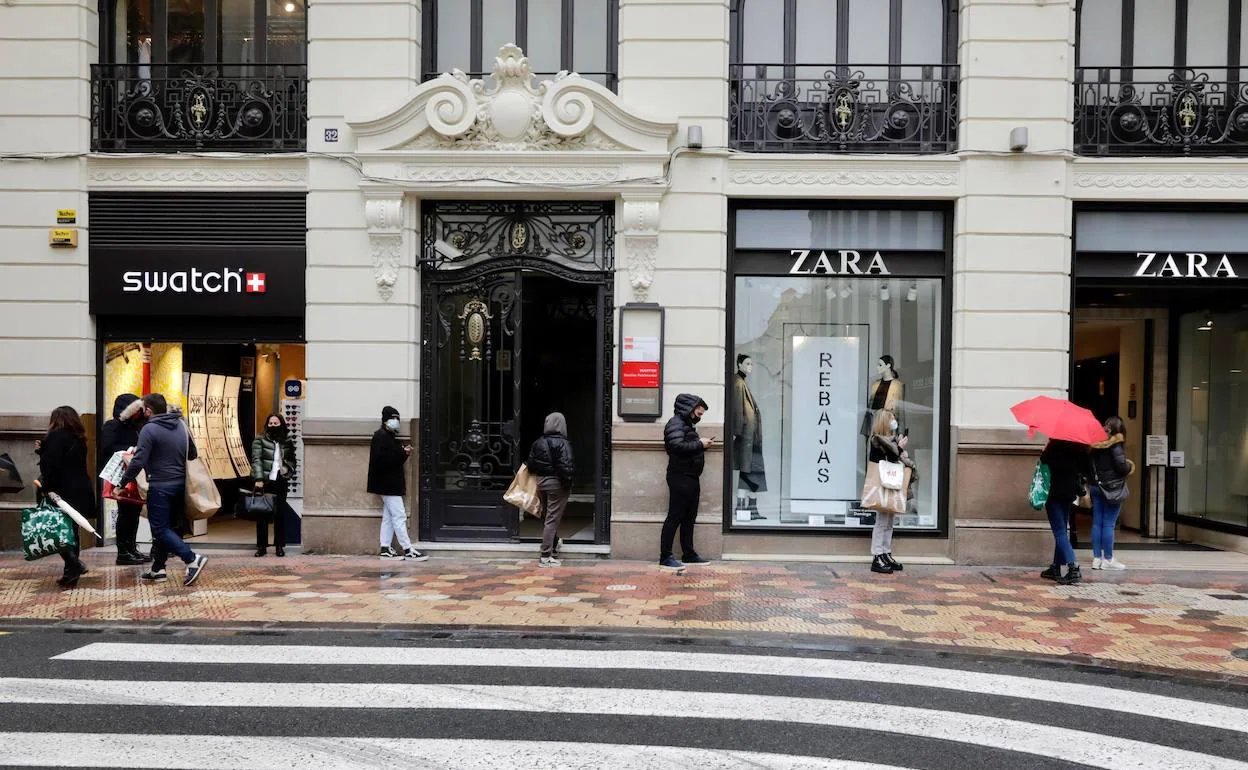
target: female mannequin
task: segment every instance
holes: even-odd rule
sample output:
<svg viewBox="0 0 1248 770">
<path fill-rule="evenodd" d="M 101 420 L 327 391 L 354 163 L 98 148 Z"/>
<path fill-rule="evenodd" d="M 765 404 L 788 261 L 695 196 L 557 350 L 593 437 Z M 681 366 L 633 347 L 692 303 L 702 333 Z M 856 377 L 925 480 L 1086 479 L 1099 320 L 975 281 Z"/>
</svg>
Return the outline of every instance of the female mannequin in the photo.
<svg viewBox="0 0 1248 770">
<path fill-rule="evenodd" d="M 752 360 L 746 355 L 737 355 L 737 373 L 734 379 L 734 397 L 732 403 L 733 468 L 738 472 L 737 510 L 750 510 L 751 521 L 766 518 L 758 511 L 756 493 L 767 490 L 762 444 L 761 413 L 748 385 L 747 379 L 753 368 Z"/>
<path fill-rule="evenodd" d="M 892 412 L 904 426 L 904 421 L 901 409 L 904 398 L 904 383 L 899 379 L 894 360 L 890 355 L 883 355 L 877 361 L 877 378 L 868 387 L 867 409 L 862 424 L 861 435 L 869 437 L 875 413 L 882 409 Z"/>
</svg>

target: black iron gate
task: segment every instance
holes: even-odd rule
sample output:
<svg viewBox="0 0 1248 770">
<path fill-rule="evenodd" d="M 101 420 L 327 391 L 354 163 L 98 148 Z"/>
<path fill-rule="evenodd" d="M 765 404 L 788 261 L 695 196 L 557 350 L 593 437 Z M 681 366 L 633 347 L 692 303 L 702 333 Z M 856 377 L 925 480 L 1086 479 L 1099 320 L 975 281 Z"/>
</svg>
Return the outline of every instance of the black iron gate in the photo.
<svg viewBox="0 0 1248 770">
<path fill-rule="evenodd" d="M 577 446 L 578 464 L 592 481 L 595 542 L 607 542 L 610 504 L 610 449 L 614 222 L 609 203 L 558 203 L 431 202 L 424 205 L 422 249 L 422 366 L 420 476 L 420 538 L 445 541 L 517 539 L 519 518 L 516 510 L 501 500 L 542 419 L 532 404 L 526 411 L 525 393 L 533 400 L 535 372 L 525 372 L 525 360 L 533 369 L 544 365 L 535 350 L 557 350 L 561 340 L 550 335 L 550 314 L 538 286 L 563 286 L 580 298 L 581 313 L 595 322 L 594 374 L 576 387 L 593 390 L 593 446 Z M 529 326 L 544 329 L 538 339 L 525 341 L 525 301 L 534 317 Z"/>
</svg>

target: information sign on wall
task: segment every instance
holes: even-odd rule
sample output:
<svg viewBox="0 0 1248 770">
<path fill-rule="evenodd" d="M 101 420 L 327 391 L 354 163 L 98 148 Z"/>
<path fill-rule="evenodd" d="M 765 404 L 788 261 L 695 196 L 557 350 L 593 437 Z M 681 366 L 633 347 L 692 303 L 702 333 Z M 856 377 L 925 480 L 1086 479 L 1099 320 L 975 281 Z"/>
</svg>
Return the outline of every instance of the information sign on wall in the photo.
<svg viewBox="0 0 1248 770">
<path fill-rule="evenodd" d="M 630 303 L 621 308 L 620 332 L 618 413 L 623 420 L 651 421 L 663 415 L 662 392 L 663 345 L 663 308 L 653 303 Z"/>
</svg>

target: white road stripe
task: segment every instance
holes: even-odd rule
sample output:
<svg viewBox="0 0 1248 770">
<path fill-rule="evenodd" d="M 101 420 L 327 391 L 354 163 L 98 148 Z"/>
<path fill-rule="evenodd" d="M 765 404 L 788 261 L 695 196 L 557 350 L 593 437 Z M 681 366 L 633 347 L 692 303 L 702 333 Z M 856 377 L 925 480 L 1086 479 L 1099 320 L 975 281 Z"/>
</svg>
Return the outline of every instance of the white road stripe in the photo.
<svg viewBox="0 0 1248 770">
<path fill-rule="evenodd" d="M 54 657 L 58 660 L 176 664 L 180 665 L 214 664 L 480 667 L 649 670 L 802 677 L 917 686 L 1083 706 L 1248 733 L 1248 709 L 1106 687 L 1015 676 L 964 671 L 943 668 L 847 660 L 728 654 L 625 650 L 593 651 L 554 649 L 484 649 L 278 645 L 253 646 L 193 644 L 92 643 Z"/>
<path fill-rule="evenodd" d="M 50 766 L 128 768 L 137 766 L 166 767 L 171 762 L 186 770 L 295 770 L 333 768 L 337 770 L 390 770 L 397 767 L 444 768 L 448 770 L 499 770 L 503 768 L 545 769 L 601 767 L 635 770 L 696 767 L 703 770 L 889 770 L 896 767 L 823 758 L 722 750 L 652 746 L 525 741 L 308 737 L 235 737 L 204 735 L 171 736 L 161 735 L 58 733 L 0 733 L 0 761 L 7 766 Z"/>
<path fill-rule="evenodd" d="M 469 685 L 423 685 L 360 683 L 186 682 L 1 678 L 0 704 L 155 705 L 186 707 L 259 708 L 432 709 L 601 715 L 762 721 L 860 729 L 931 738 L 1024 753 L 1112 770 L 1248 770 L 1248 763 L 1089 732 L 964 713 L 850 701 L 710 693 L 630 689 Z"/>
</svg>

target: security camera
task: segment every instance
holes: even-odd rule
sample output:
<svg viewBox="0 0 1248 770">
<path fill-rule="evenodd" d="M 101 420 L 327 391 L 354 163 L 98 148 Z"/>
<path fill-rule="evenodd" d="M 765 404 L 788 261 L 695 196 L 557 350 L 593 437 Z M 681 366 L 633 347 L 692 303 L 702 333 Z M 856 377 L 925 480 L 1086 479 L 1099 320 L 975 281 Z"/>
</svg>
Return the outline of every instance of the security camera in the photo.
<svg viewBox="0 0 1248 770">
<path fill-rule="evenodd" d="M 435 249 L 439 255 L 447 259 L 454 260 L 463 257 L 463 252 L 441 239 L 437 239 L 434 245 Z"/>
</svg>

